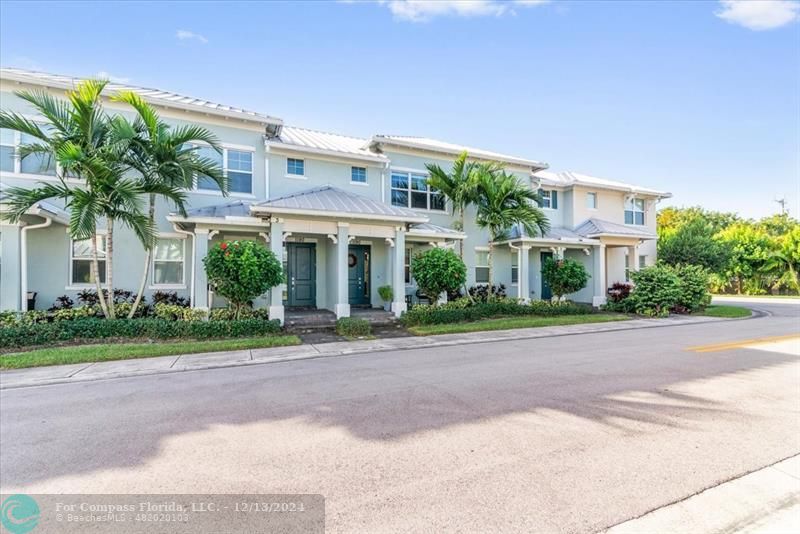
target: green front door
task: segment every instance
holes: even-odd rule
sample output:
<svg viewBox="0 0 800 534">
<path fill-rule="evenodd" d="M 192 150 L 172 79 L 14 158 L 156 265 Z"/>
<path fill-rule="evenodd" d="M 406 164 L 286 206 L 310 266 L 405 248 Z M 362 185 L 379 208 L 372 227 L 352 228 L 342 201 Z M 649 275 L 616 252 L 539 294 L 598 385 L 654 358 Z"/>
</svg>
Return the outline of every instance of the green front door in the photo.
<svg viewBox="0 0 800 534">
<path fill-rule="evenodd" d="M 552 298 L 552 294 L 551 289 L 549 285 L 545 280 L 544 276 L 541 277 L 541 300 L 549 300 Z M 546 260 L 553 258 L 553 252 L 541 252 L 540 258 L 542 267 L 544 266 Z"/>
<path fill-rule="evenodd" d="M 287 305 L 295 307 L 312 307 L 316 305 L 316 272 L 315 243 L 286 243 L 288 256 L 287 260 Z"/>
<path fill-rule="evenodd" d="M 349 304 L 354 305 L 370 305 L 370 286 L 369 282 L 370 272 L 370 247 L 365 245 L 350 245 L 348 251 L 348 278 Z"/>
</svg>

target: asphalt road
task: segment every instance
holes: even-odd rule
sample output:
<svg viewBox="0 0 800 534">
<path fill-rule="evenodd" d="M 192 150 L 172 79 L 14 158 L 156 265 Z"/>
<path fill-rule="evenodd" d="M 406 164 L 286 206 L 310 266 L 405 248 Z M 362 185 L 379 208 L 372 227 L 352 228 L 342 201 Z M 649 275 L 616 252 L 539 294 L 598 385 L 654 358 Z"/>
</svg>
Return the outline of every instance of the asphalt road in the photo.
<svg viewBox="0 0 800 534">
<path fill-rule="evenodd" d="M 687 347 L 800 333 L 800 305 L 768 302 L 753 305 L 774 315 L 751 320 L 418 350 L 368 354 L 255 366 L 8 390 L 0 392 L 0 488 L 3 492 L 124 493 L 322 493 L 325 497 L 328 531 L 515 531 L 594 532 L 800 452 L 800 366 L 796 350 L 729 349 L 710 352 L 686 351 Z"/>
</svg>

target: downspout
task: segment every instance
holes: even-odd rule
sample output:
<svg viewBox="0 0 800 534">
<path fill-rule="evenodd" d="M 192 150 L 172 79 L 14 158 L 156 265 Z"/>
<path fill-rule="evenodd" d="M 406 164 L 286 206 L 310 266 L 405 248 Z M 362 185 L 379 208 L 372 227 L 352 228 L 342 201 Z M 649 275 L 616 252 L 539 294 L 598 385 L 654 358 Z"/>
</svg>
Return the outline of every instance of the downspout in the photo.
<svg viewBox="0 0 800 534">
<path fill-rule="evenodd" d="M 190 290 L 190 299 L 194 307 L 195 291 L 195 236 L 194 232 L 187 231 L 180 228 L 177 223 L 173 223 L 173 228 L 176 233 L 182 234 L 191 237 L 192 243 L 192 258 L 191 267 Z"/>
<path fill-rule="evenodd" d="M 26 226 L 21 229 L 20 257 L 21 269 L 20 275 L 21 297 L 21 309 L 23 312 L 28 311 L 27 288 L 27 233 L 29 230 L 45 228 L 51 226 L 53 220 L 49 217 L 45 217 L 45 222 L 36 225 Z"/>
</svg>

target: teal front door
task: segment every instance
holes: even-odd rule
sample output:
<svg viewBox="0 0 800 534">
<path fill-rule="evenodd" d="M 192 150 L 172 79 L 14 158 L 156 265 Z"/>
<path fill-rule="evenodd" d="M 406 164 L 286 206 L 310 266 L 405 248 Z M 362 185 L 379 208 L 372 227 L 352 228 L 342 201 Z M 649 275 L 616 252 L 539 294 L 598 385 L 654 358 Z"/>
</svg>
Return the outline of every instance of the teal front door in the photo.
<svg viewBox="0 0 800 534">
<path fill-rule="evenodd" d="M 552 297 L 552 293 L 549 284 L 545 280 L 543 275 L 541 278 L 541 300 L 550 300 Z M 541 252 L 540 258 L 542 267 L 544 266 L 546 260 L 553 258 L 553 252 Z"/>
<path fill-rule="evenodd" d="M 295 307 L 312 307 L 316 305 L 316 252 L 314 243 L 287 243 L 287 305 Z"/>
<path fill-rule="evenodd" d="M 370 247 L 365 245 L 350 245 L 348 252 L 348 276 L 349 304 L 354 305 L 370 305 Z"/>
</svg>

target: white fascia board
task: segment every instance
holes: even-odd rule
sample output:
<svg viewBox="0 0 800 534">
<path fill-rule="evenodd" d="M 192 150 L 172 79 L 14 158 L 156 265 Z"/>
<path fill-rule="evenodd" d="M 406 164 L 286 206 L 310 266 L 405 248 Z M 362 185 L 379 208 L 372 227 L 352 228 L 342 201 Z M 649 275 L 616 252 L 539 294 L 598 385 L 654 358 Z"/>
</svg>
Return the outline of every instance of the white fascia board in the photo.
<svg viewBox="0 0 800 534">
<path fill-rule="evenodd" d="M 594 238 L 610 237 L 615 238 L 622 238 L 644 240 L 652 240 L 657 239 L 657 235 L 653 234 L 641 235 L 626 234 L 614 233 L 597 233 L 595 234 L 589 234 L 589 237 Z"/>
<path fill-rule="evenodd" d="M 407 233 L 408 238 L 414 237 L 429 238 L 452 239 L 464 240 L 467 236 L 463 233 L 459 233 L 447 234 L 432 232 L 420 232 L 410 229 Z"/>
<path fill-rule="evenodd" d="M 294 153 L 300 153 L 329 156 L 334 158 L 347 160 L 364 161 L 375 163 L 384 164 L 390 160 L 387 157 L 378 155 L 374 156 L 362 155 L 350 153 L 291 144 L 266 140 L 264 145 L 272 151 L 279 152 L 283 150 Z"/>
<path fill-rule="evenodd" d="M 427 217 L 398 216 L 388 215 L 361 214 L 357 213 L 316 210 L 309 210 L 298 208 L 289 208 L 266 206 L 251 206 L 251 211 L 264 213 L 286 215 L 300 215 L 317 217 L 332 218 L 343 220 L 351 219 L 415 223 L 421 223 L 430 222 Z"/>
<path fill-rule="evenodd" d="M 578 187 L 594 190 L 600 190 L 615 191 L 662 199 L 671 198 L 672 194 L 668 192 L 664 192 L 653 190 L 643 189 L 632 186 L 628 187 L 577 181 L 569 184 L 557 181 L 552 181 L 545 178 L 540 178 L 539 182 L 540 186 L 547 186 L 551 188 L 563 190 L 569 190 Z"/>
<path fill-rule="evenodd" d="M 601 244 L 601 240 L 589 238 L 579 239 L 544 239 L 540 238 L 520 237 L 522 238 L 517 238 L 494 242 L 499 245 L 517 243 L 526 243 L 540 245 L 556 246 L 571 245 L 579 246 L 584 245 L 590 245 Z"/>
<path fill-rule="evenodd" d="M 184 217 L 173 215 L 166 216 L 167 221 L 174 223 L 189 223 L 209 225 L 245 226 L 263 227 L 268 227 L 269 223 L 257 217 L 227 217 L 223 218 L 219 217 Z"/>
</svg>

